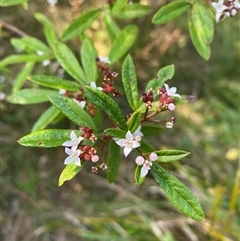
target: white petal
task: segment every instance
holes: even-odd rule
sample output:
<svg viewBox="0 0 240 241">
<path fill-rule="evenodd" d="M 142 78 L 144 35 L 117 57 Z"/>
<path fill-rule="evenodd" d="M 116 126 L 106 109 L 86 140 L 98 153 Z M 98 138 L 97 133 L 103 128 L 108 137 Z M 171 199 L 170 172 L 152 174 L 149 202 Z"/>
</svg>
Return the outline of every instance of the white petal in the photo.
<svg viewBox="0 0 240 241">
<path fill-rule="evenodd" d="M 71 156 L 69 156 L 65 159 L 64 164 L 68 164 L 72 162 L 73 160 Z"/>
<path fill-rule="evenodd" d="M 171 87 L 169 90 L 169 94 L 172 95 L 176 93 L 177 89 L 176 87 Z"/>
<path fill-rule="evenodd" d="M 126 140 L 132 140 L 133 138 L 133 137 L 130 131 L 129 130 L 126 134 Z"/>
<path fill-rule="evenodd" d="M 63 143 L 62 146 L 65 146 L 69 147 L 73 145 L 73 142 L 71 141 L 67 141 Z"/>
<path fill-rule="evenodd" d="M 70 136 L 71 140 L 76 140 L 77 138 L 77 136 L 74 131 L 71 131 Z"/>
<path fill-rule="evenodd" d="M 68 148 L 65 148 L 65 153 L 69 155 L 71 155 L 75 152 L 74 151 Z"/>
<path fill-rule="evenodd" d="M 116 144 L 117 144 L 122 147 L 126 146 L 126 140 L 125 139 L 121 139 L 117 141 L 116 140 Z"/>
<path fill-rule="evenodd" d="M 74 159 L 74 161 L 77 166 L 81 166 L 80 158 L 78 157 Z"/>
<path fill-rule="evenodd" d="M 125 156 L 127 157 L 132 150 L 132 148 L 127 146 L 125 146 L 123 151 Z"/>
<path fill-rule="evenodd" d="M 97 87 L 95 82 L 91 81 L 90 84 L 91 87 L 96 88 Z"/>
<path fill-rule="evenodd" d="M 149 170 L 148 169 L 144 164 L 141 169 L 141 173 L 140 176 L 141 178 L 146 176 Z"/>
<path fill-rule="evenodd" d="M 132 148 L 136 148 L 140 146 L 139 142 L 135 141 L 132 141 Z"/>
<path fill-rule="evenodd" d="M 168 84 L 164 84 L 164 86 L 166 90 L 167 94 L 169 91 L 169 85 Z"/>
</svg>

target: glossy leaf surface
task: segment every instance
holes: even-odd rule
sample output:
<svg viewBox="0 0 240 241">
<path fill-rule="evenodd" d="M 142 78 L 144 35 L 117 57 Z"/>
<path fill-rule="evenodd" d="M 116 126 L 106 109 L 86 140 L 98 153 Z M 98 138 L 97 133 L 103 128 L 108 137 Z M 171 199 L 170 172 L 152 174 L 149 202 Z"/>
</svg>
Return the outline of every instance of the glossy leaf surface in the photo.
<svg viewBox="0 0 240 241">
<path fill-rule="evenodd" d="M 188 188 L 181 182 L 169 173 L 164 169 L 155 163 L 153 163 L 153 165 L 151 169 L 151 172 L 158 185 L 160 186 L 166 195 L 173 204 L 176 207 L 183 213 L 188 216 L 196 220 L 204 220 L 204 214 L 202 209 L 199 203 L 196 198 Z"/>
<path fill-rule="evenodd" d="M 73 81 L 65 80 L 54 76 L 40 75 L 33 75 L 35 76 L 30 76 L 28 79 L 38 84 L 52 88 L 57 89 L 62 89 L 70 91 L 79 91 L 80 85 L 77 83 Z"/>
<path fill-rule="evenodd" d="M 21 138 L 18 142 L 22 145 L 32 147 L 54 147 L 61 146 L 65 141 L 70 140 L 70 134 L 72 130 L 54 129 L 44 129 L 46 130 L 42 130 L 36 131 Z M 80 131 L 76 131 L 75 129 L 75 133 L 78 135 L 80 135 Z"/>
<path fill-rule="evenodd" d="M 138 98 L 139 100 L 138 93 L 137 78 L 134 64 L 132 59 L 130 55 L 128 55 L 125 60 L 122 67 L 122 80 L 124 88 L 128 102 L 132 109 L 135 110 L 138 108 Z"/>
<path fill-rule="evenodd" d="M 52 103 L 55 106 L 67 117 L 72 121 L 78 125 L 79 127 L 86 126 L 91 128 L 96 131 L 98 129 L 97 128 L 91 117 L 83 108 L 79 106 L 76 102 L 69 98 L 59 94 L 51 94 L 53 95 L 49 95 L 49 99 Z"/>
<path fill-rule="evenodd" d="M 118 126 L 123 130 L 127 130 L 127 125 L 124 117 L 121 110 L 115 101 L 110 97 L 101 91 L 97 89 L 92 87 L 86 86 L 84 89 L 84 91 L 89 101 L 97 107 L 102 110 L 106 112 L 111 120 Z"/>
</svg>

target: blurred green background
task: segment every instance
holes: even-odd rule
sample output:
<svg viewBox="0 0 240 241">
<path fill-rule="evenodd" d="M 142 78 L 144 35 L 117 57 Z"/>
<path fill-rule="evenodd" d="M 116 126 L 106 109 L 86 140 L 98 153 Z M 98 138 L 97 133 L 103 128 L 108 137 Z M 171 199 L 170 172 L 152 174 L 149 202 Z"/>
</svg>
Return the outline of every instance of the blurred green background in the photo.
<svg viewBox="0 0 240 241">
<path fill-rule="evenodd" d="M 79 240 L 130 241 L 206 241 L 210 240 L 231 241 L 239 240 L 239 219 L 238 214 L 239 192 L 238 185 L 240 172 L 238 167 L 239 153 L 240 115 L 239 111 L 240 97 L 239 93 L 240 69 L 240 29 L 239 14 L 233 18 L 229 18 L 216 24 L 214 40 L 211 46 L 212 54 L 209 61 L 203 60 L 196 52 L 189 37 L 186 14 L 166 25 L 151 25 L 152 16 L 166 1 L 144 0 L 146 1 L 133 1 L 150 5 L 154 11 L 149 16 L 132 20 L 116 20 L 121 28 L 130 23 L 136 24 L 139 29 L 138 39 L 130 51 L 134 61 L 141 90 L 143 90 L 147 81 L 155 77 L 158 70 L 166 65 L 175 64 L 175 77 L 167 83 L 178 88 L 178 93 L 196 96 L 192 102 L 177 107 L 173 114 L 178 120 L 173 129 L 166 129 L 158 137 L 151 140 L 158 149 L 180 149 L 190 151 L 191 155 L 179 162 L 163 165 L 192 190 L 203 207 L 206 217 L 205 221 L 197 222 L 180 214 L 169 202 L 161 190 L 149 175 L 141 186 L 134 185 L 134 162 L 123 157 L 118 177 L 115 183 L 110 185 L 106 181 L 104 172 L 96 175 L 85 168 L 71 181 L 58 188 L 58 178 L 64 166 L 65 153 L 63 148 L 48 149 L 23 147 L 16 143 L 18 139 L 29 133 L 34 123 L 49 104 L 27 105 L 23 106 L 9 104 L 3 97 L 0 104 L 1 110 L 0 124 L 1 128 L 1 194 L 0 198 L 1 206 L 0 215 L 1 241 L 72 241 Z M 56 6 L 52 7 L 44 0 L 30 1 L 28 11 L 21 6 L 1 8 L 2 21 L 44 41 L 42 26 L 33 17 L 34 12 L 41 12 L 47 15 L 55 24 L 58 34 L 62 31 L 72 19 L 87 9 L 105 5 L 105 1 L 67 0 L 59 0 Z M 102 23 L 98 20 L 87 32 L 93 39 L 99 55 L 107 56 L 109 49 L 109 41 Z M 22 65 L 10 65 L 7 71 L 2 72 L 0 78 L 1 96 L 9 95 L 15 79 Z M 16 52 L 9 42 L 12 37 L 20 37 L 17 32 L 3 26 L 1 32 L 1 59 Z M 34 69 L 33 74 L 54 74 L 52 67 L 43 67 L 40 62 Z M 68 43 L 75 52 L 79 52 L 80 42 L 76 39 Z M 73 124 L 65 120 L 53 127 L 71 128 Z M 112 66 L 113 71 L 121 73 L 121 63 Z M 29 87 L 33 84 L 27 81 L 24 87 Z M 119 86 L 121 90 L 121 76 L 119 75 Z"/>
</svg>

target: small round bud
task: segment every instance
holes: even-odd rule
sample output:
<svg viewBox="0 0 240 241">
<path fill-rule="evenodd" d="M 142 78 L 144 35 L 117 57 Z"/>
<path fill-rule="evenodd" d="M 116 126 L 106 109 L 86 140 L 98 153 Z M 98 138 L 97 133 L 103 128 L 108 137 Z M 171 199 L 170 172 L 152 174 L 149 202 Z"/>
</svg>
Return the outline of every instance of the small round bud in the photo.
<svg viewBox="0 0 240 241">
<path fill-rule="evenodd" d="M 98 155 L 93 155 L 95 156 L 92 156 L 91 160 L 93 161 L 91 162 L 95 162 L 94 163 L 99 161 L 99 156 Z"/>
<path fill-rule="evenodd" d="M 143 165 L 145 161 L 145 159 L 141 156 L 137 156 L 135 160 L 136 164 L 139 165 Z"/>
<path fill-rule="evenodd" d="M 157 154 L 153 152 L 149 155 L 150 160 L 152 161 L 156 161 L 157 159 Z"/>
</svg>

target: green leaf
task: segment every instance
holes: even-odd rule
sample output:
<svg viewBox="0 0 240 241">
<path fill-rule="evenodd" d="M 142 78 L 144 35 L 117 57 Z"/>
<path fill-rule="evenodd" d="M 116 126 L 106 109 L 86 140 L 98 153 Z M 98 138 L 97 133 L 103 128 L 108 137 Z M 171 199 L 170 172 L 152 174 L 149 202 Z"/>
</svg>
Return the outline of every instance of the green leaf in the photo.
<svg viewBox="0 0 240 241">
<path fill-rule="evenodd" d="M 211 52 L 210 47 L 209 45 L 212 40 L 213 36 L 213 24 L 208 12 L 205 8 L 198 4 L 194 4 L 190 12 L 189 13 L 189 22 L 188 20 L 190 34 L 192 42 L 200 56 L 206 60 L 208 60 L 210 57 Z"/>
<path fill-rule="evenodd" d="M 59 186 L 63 185 L 65 181 L 68 181 L 72 179 L 76 174 L 80 172 L 83 167 L 85 162 L 82 161 L 81 164 L 81 166 L 78 166 L 73 163 L 66 165 L 66 166 L 62 172 L 59 178 L 59 182 L 58 184 Z"/>
<path fill-rule="evenodd" d="M 25 3 L 31 0 L 1 0 L 0 5 L 2 7 L 6 7 L 16 5 Z"/>
<path fill-rule="evenodd" d="M 54 50 L 56 57 L 57 60 L 62 67 L 75 79 L 80 83 L 84 85 L 85 84 L 87 84 L 86 78 L 85 74 L 78 61 L 73 52 L 64 44 L 60 42 L 59 42 L 54 45 Z"/>
<path fill-rule="evenodd" d="M 188 216 L 196 220 L 204 220 L 204 214 L 202 209 L 199 203 L 196 198 L 188 188 L 181 182 L 157 164 L 153 163 L 153 165 L 151 169 L 151 172 L 157 183 L 162 189 L 165 193 L 166 195 L 173 204 L 176 207 L 183 213 Z"/>
<path fill-rule="evenodd" d="M 116 0 L 116 2 L 115 2 L 113 7 L 112 10 L 112 14 L 115 15 L 125 6 L 128 1 L 129 0 Z"/>
<path fill-rule="evenodd" d="M 125 138 L 126 134 L 126 131 L 124 131 L 120 129 L 112 128 L 107 128 L 109 129 L 105 129 L 104 132 L 105 134 L 116 138 Z"/>
<path fill-rule="evenodd" d="M 17 49 L 19 49 L 23 51 L 37 53 L 35 54 L 42 55 L 47 55 L 51 54 L 51 51 L 47 45 L 38 39 L 33 37 L 27 36 L 25 36 L 20 39 L 16 39 L 16 38 L 11 39 L 11 44 Z M 38 54 L 38 51 L 41 51 L 41 54 Z"/>
<path fill-rule="evenodd" d="M 129 26 L 125 27 L 117 37 L 113 43 L 111 50 L 109 54 L 109 58 L 111 62 L 111 64 L 113 64 L 119 60 L 130 48 L 133 44 L 137 36 L 138 30 L 136 26 L 132 25 L 127 25 Z"/>
<path fill-rule="evenodd" d="M 128 129 L 132 132 L 130 133 L 134 133 L 135 130 L 139 127 L 141 119 L 141 112 L 139 111 L 135 111 L 137 112 L 134 112 L 128 120 Z"/>
<path fill-rule="evenodd" d="M 136 3 L 132 3 L 134 4 L 130 4 L 126 5 L 116 14 L 115 15 L 117 18 L 126 19 L 138 18 L 144 16 L 145 16 L 151 13 L 152 9 L 148 6 L 147 5 L 143 5 Z"/>
<path fill-rule="evenodd" d="M 163 24 L 172 20 L 176 18 L 181 15 L 188 10 L 191 5 L 191 3 L 186 1 L 174 1 L 162 7 L 154 16 L 152 20 L 153 23 L 156 24 Z"/>
<path fill-rule="evenodd" d="M 49 99 L 52 103 L 55 106 L 67 117 L 79 126 L 82 127 L 82 126 L 86 126 L 91 128 L 96 131 L 98 129 L 97 128 L 90 115 L 76 103 L 76 102 L 69 98 L 59 94 L 51 94 L 53 95 L 49 95 Z"/>
<path fill-rule="evenodd" d="M 154 91 L 154 99 L 158 94 L 158 89 L 162 87 L 165 81 L 171 79 L 174 75 L 174 65 L 168 65 L 170 66 L 166 66 L 160 69 L 157 74 L 159 78 L 149 81 L 146 87 L 145 91 L 148 91 L 151 87 Z"/>
<path fill-rule="evenodd" d="M 60 113 L 59 109 L 58 109 L 54 106 L 52 106 L 45 111 L 42 114 L 36 122 L 33 127 L 31 131 L 32 132 L 43 129 L 51 123 Z"/>
<path fill-rule="evenodd" d="M 70 91 L 78 91 L 80 87 L 81 86 L 77 83 L 73 81 L 67 80 L 62 79 L 54 76 L 40 75 L 36 75 L 28 77 L 28 79 L 38 84 L 52 88 L 57 89 L 62 89 Z"/>
<path fill-rule="evenodd" d="M 138 90 L 136 73 L 134 64 L 132 59 L 130 55 L 128 55 L 125 60 L 122 67 L 122 80 L 124 88 L 128 102 L 132 109 L 135 110 L 138 108 L 138 98 L 139 100 L 138 94 Z"/>
<path fill-rule="evenodd" d="M 54 46 L 54 45 L 57 40 L 57 38 L 54 25 L 53 24 L 46 16 L 40 13 L 35 13 L 34 16 L 44 27 L 44 32 L 46 39 L 48 43 L 51 47 L 53 50 Z"/>
<path fill-rule="evenodd" d="M 142 166 L 137 165 L 135 171 L 135 184 L 138 185 L 139 185 L 144 181 L 145 177 L 140 177 L 141 171 Z"/>
<path fill-rule="evenodd" d="M 84 70 L 86 77 L 87 82 L 90 83 L 91 81 L 95 82 L 97 80 L 98 70 L 97 66 L 96 59 L 98 55 L 96 50 L 91 39 L 90 38 L 86 36 L 83 42 L 81 49 L 81 60 Z"/>
<path fill-rule="evenodd" d="M 54 129 L 44 129 L 46 130 L 42 130 L 36 131 L 27 135 L 23 137 L 18 141 L 21 145 L 25 146 L 34 147 L 54 147 L 61 146 L 65 141 L 70 140 L 70 134 L 72 130 Z M 80 131 L 76 130 L 74 130 L 75 132 L 78 136 L 80 135 Z"/>
<path fill-rule="evenodd" d="M 101 91 L 95 88 L 87 86 L 85 86 L 84 91 L 85 95 L 86 94 L 88 101 L 89 101 L 94 105 L 100 109 L 106 112 L 111 120 L 121 129 L 123 130 L 127 130 L 127 125 L 124 117 L 121 110 L 115 101 L 110 97 Z"/>
<path fill-rule="evenodd" d="M 106 11 L 104 11 L 104 14 L 103 19 L 106 30 L 111 41 L 113 43 L 116 38 L 121 32 L 120 28 L 117 25 L 110 14 Z"/>
<path fill-rule="evenodd" d="M 210 44 L 211 43 L 213 39 L 214 31 L 213 21 L 211 17 L 211 15 L 207 8 L 206 9 L 203 5 L 196 3 L 194 3 L 191 10 L 193 15 L 195 16 L 194 24 L 195 24 L 198 31 L 198 34 L 203 38 L 205 43 L 208 44 Z"/>
<path fill-rule="evenodd" d="M 11 95 L 6 99 L 11 103 L 16 104 L 32 104 L 45 102 L 49 101 L 47 96 L 50 94 L 57 93 L 56 91 L 41 89 L 23 89 Z"/>
<path fill-rule="evenodd" d="M 188 152 L 180 150 L 161 150 L 159 151 L 153 151 L 157 154 L 158 158 L 157 161 L 162 162 L 172 162 L 177 161 L 185 157 L 191 153 L 189 152 Z"/>
<path fill-rule="evenodd" d="M 94 20 L 95 21 L 98 17 L 99 15 L 101 10 L 99 9 L 93 9 L 95 10 L 91 10 L 84 13 L 79 17 L 71 22 L 65 30 L 62 35 L 61 38 L 62 41 L 65 41 L 77 36 L 79 36 L 86 30 L 90 27 Z"/>
<path fill-rule="evenodd" d="M 163 129 L 163 127 L 158 125 L 148 124 L 146 126 L 146 124 L 142 126 L 141 131 L 142 132 L 144 136 L 148 136 L 155 135 L 159 134 Z"/>
<path fill-rule="evenodd" d="M 25 62 L 41 62 L 45 60 L 49 60 L 53 58 L 53 56 L 51 55 L 44 55 L 40 56 L 36 54 L 27 54 L 23 55 L 12 55 L 8 56 L 0 62 L 0 64 L 1 68 L 11 64 L 15 64 Z"/>
<path fill-rule="evenodd" d="M 30 74 L 33 68 L 34 68 L 35 62 L 27 62 L 17 76 L 16 76 L 12 90 L 13 94 L 14 93 L 20 90 L 21 88 L 25 82 L 27 78 Z"/>
<path fill-rule="evenodd" d="M 120 147 L 112 140 L 110 143 L 108 152 L 107 163 L 108 168 L 107 173 L 107 179 L 109 183 L 113 183 L 114 182 L 117 175 L 120 163 L 120 156 L 121 158 L 120 151 Z"/>
</svg>

